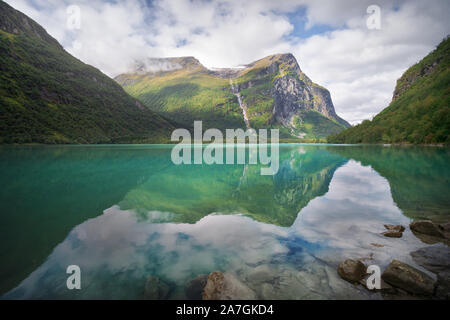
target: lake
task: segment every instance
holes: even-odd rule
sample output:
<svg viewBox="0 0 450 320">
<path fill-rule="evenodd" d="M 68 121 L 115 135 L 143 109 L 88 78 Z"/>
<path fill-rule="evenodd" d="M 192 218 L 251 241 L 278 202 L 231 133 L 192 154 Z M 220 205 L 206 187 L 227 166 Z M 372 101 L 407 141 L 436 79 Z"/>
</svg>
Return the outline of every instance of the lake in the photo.
<svg viewBox="0 0 450 320">
<path fill-rule="evenodd" d="M 347 258 L 363 259 L 367 265 L 374 264 L 384 268 L 394 257 L 423 270 L 415 264 L 409 253 L 427 245 L 413 235 L 408 227 L 401 239 L 387 238 L 379 234 L 385 230 L 383 224 L 401 224 L 406 226 L 414 219 L 450 220 L 450 149 L 434 147 L 352 146 L 293 144 L 280 144 L 279 170 L 275 176 L 262 176 L 258 165 L 174 165 L 170 159 L 172 145 L 27 146 L 5 146 L 0 148 L 0 295 L 4 299 L 142 299 L 147 276 L 157 277 L 168 286 L 167 299 L 186 299 L 186 284 L 197 276 L 215 271 L 231 273 L 253 290 L 259 299 L 382 299 L 381 295 L 350 284 L 340 279 L 336 272 L 337 265 Z M 77 265 L 81 268 L 82 290 L 68 290 L 66 286 L 68 265 Z"/>
</svg>

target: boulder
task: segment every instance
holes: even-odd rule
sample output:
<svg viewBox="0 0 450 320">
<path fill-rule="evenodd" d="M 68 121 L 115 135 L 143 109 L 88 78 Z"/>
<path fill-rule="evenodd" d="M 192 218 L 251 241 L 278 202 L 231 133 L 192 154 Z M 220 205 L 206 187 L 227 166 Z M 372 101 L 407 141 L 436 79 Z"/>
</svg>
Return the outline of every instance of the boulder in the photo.
<svg viewBox="0 0 450 320">
<path fill-rule="evenodd" d="M 385 237 L 397 238 L 401 238 L 402 236 L 402 232 L 394 230 L 389 230 L 382 233 Z"/>
<path fill-rule="evenodd" d="M 193 279 L 186 285 L 185 290 L 186 297 L 191 300 L 201 300 L 202 298 L 202 292 L 206 284 L 208 279 L 208 275 L 206 274 L 202 274 Z"/>
<path fill-rule="evenodd" d="M 443 231 L 445 232 L 449 232 L 450 234 L 450 222 L 446 222 L 448 223 L 443 223 L 439 224 L 439 228 Z"/>
<path fill-rule="evenodd" d="M 373 291 L 379 291 L 383 293 L 387 293 L 392 294 L 396 293 L 397 291 L 394 287 L 390 285 L 381 279 L 380 280 L 380 289 L 369 289 L 367 285 L 367 279 L 363 279 L 358 282 L 368 290 Z"/>
<path fill-rule="evenodd" d="M 401 225 L 395 225 L 385 224 L 384 227 L 388 230 L 390 230 L 402 232 L 405 230 L 405 229 L 406 228 Z"/>
<path fill-rule="evenodd" d="M 385 270 L 382 275 L 382 280 L 393 286 L 404 290 L 410 293 L 415 294 L 429 296 L 433 294 L 435 285 L 435 281 L 429 276 L 423 272 L 407 264 L 397 260 L 392 260 Z"/>
<path fill-rule="evenodd" d="M 144 298 L 148 300 L 163 300 L 167 298 L 170 289 L 168 285 L 160 279 L 158 277 L 152 276 L 148 276 L 146 279 L 145 287 L 144 292 Z"/>
<path fill-rule="evenodd" d="M 445 237 L 443 233 L 438 226 L 431 221 L 427 220 L 421 220 L 419 221 L 415 221 L 410 224 L 410 229 L 415 232 L 435 237 L 441 237 L 439 238 Z"/>
<path fill-rule="evenodd" d="M 207 281 L 202 293 L 202 300 L 252 300 L 256 299 L 256 295 L 253 291 L 231 274 L 219 272 L 214 272 L 209 275 Z"/>
<path fill-rule="evenodd" d="M 337 271 L 340 277 L 345 280 L 352 283 L 357 283 L 361 281 L 366 275 L 367 268 L 364 263 L 358 260 L 347 259 L 338 266 L 338 270 Z"/>
<path fill-rule="evenodd" d="M 448 271 L 440 272 L 437 277 L 436 296 L 437 298 L 442 299 L 449 300 L 450 298 L 450 270 L 446 270 Z"/>
<path fill-rule="evenodd" d="M 441 245 L 439 246 L 433 246 L 425 247 L 410 253 L 416 263 L 430 271 L 436 273 L 442 272 L 450 269 L 450 247 Z"/>
</svg>

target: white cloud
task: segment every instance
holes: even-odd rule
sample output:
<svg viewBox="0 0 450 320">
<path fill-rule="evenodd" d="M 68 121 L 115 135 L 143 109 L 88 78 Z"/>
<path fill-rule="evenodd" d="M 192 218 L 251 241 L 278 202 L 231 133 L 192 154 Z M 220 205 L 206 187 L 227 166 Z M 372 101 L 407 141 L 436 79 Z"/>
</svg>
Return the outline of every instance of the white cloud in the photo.
<svg viewBox="0 0 450 320">
<path fill-rule="evenodd" d="M 376 1 L 381 8 L 381 30 L 368 30 L 366 26 L 366 10 L 373 0 L 320 1 L 306 0 L 273 1 L 265 0 L 244 2 L 231 0 L 214 1 L 184 0 L 154 0 L 149 7 L 144 0 L 122 0 L 111 2 L 96 0 L 61 1 L 57 0 L 6 0 L 13 6 L 36 20 L 71 53 L 83 61 L 97 67 L 111 76 L 124 72 L 134 60 L 148 57 L 195 56 L 207 67 L 226 67 L 244 64 L 274 53 L 293 52 L 302 69 L 314 81 L 329 88 L 338 114 L 353 123 L 370 118 L 388 105 L 397 79 L 407 67 L 418 61 L 436 46 L 450 31 L 450 3 L 446 0 L 423 1 L 385 0 Z M 81 10 L 81 30 L 69 30 L 66 26 L 67 15 L 66 8 L 72 4 L 77 4 Z M 333 30 L 300 39 L 303 27 L 313 34 L 315 27 L 327 25 Z M 305 14 L 305 26 L 295 25 L 295 21 L 289 19 L 294 13 Z"/>
</svg>

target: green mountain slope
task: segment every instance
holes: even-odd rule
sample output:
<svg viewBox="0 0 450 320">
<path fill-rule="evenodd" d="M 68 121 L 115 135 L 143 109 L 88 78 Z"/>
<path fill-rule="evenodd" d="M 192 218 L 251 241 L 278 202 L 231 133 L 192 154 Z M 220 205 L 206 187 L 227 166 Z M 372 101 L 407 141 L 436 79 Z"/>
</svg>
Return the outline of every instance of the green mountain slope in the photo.
<svg viewBox="0 0 450 320">
<path fill-rule="evenodd" d="M 129 95 L 114 81 L 92 66 L 86 65 L 69 54 L 37 23 L 0 0 L 0 143 L 84 143 L 155 142 L 166 141 L 174 127 L 169 121 L 151 111 Z"/>
<path fill-rule="evenodd" d="M 398 81 L 391 104 L 370 121 L 367 120 L 356 126 L 329 137 L 328 141 L 334 143 L 408 143 L 417 144 L 450 143 L 450 38 L 446 38 L 437 48 L 418 63 L 407 70 Z"/>
<path fill-rule="evenodd" d="M 278 54 L 258 60 L 242 68 L 208 70 L 193 57 L 150 59 L 138 62 L 129 73 L 117 76 L 115 80 L 124 87 L 127 92 L 140 100 L 152 110 L 160 112 L 165 116 L 178 122 L 187 128 L 192 127 L 194 120 L 202 120 L 204 128 L 279 128 L 282 138 L 322 138 L 350 127 L 347 122 L 336 115 L 329 92 L 324 88 L 312 82 L 300 69 L 293 55 L 289 54 Z"/>
</svg>

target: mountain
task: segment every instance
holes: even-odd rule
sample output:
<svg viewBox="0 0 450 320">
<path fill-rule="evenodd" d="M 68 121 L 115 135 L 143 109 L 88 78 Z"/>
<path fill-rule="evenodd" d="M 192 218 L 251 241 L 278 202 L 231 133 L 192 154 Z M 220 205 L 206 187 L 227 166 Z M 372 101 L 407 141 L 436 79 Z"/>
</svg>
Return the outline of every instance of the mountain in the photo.
<svg viewBox="0 0 450 320">
<path fill-rule="evenodd" d="M 239 68 L 219 69 L 208 70 L 195 57 L 165 58 L 152 58 L 136 62 L 128 73 L 119 75 L 115 79 L 131 95 L 139 99 L 149 108 L 187 127 L 192 127 L 194 120 L 202 120 L 204 128 L 216 128 L 220 129 L 233 128 L 280 128 L 280 137 L 289 138 L 324 138 L 330 134 L 338 132 L 350 126 L 346 121 L 337 116 L 328 90 L 312 82 L 301 70 L 293 54 L 276 54 Z"/>
<path fill-rule="evenodd" d="M 0 143 L 6 144 L 15 143 L 102 143 L 131 142 L 152 142 L 167 141 L 174 127 L 170 121 L 153 112 L 131 97 L 114 81 L 95 68 L 83 63 L 72 56 L 38 24 L 20 12 L 0 0 Z"/>
<path fill-rule="evenodd" d="M 381 143 L 446 144 L 450 144 L 450 38 L 448 37 L 439 44 L 437 48 L 418 63 L 407 70 L 398 81 L 390 105 L 377 115 L 372 121 L 366 120 L 356 126 L 329 137 L 328 141 L 334 143 Z"/>
</svg>

